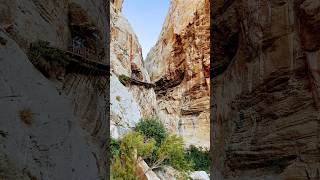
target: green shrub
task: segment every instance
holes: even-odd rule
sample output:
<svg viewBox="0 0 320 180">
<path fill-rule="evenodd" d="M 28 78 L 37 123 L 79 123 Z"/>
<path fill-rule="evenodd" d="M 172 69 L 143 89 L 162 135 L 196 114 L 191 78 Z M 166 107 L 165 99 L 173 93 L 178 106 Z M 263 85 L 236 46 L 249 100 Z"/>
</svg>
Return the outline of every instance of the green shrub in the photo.
<svg viewBox="0 0 320 180">
<path fill-rule="evenodd" d="M 191 162 L 192 162 L 194 171 L 198 171 L 202 170 L 204 171 L 209 172 L 210 159 L 209 152 L 208 150 L 201 147 L 199 147 L 199 148 L 193 145 L 192 144 L 186 152 L 186 156 L 185 154 L 187 160 Z"/>
<path fill-rule="evenodd" d="M 162 142 L 168 135 L 168 134 L 162 122 L 157 118 L 154 117 L 152 118 L 141 119 L 137 124 L 135 128 L 135 131 L 140 133 L 146 137 L 147 138 L 152 138 L 156 140 L 156 146 L 159 147 Z"/>
<path fill-rule="evenodd" d="M 152 118 L 141 119 L 136 125 L 135 130 L 143 135 L 147 138 L 155 139 L 156 143 L 154 150 L 151 155 L 151 156 L 145 159 L 146 163 L 153 168 L 157 168 L 165 165 L 169 165 L 181 171 L 187 171 L 191 169 L 190 163 L 185 159 L 184 144 L 183 139 L 174 135 L 169 135 L 164 126 L 162 122 L 158 118 L 154 117 Z"/>
<path fill-rule="evenodd" d="M 180 171 L 186 171 L 191 170 L 191 165 L 185 158 L 184 148 L 183 147 L 184 143 L 182 138 L 175 135 L 170 135 L 165 138 L 165 139 L 161 144 L 156 153 L 157 157 L 157 159 L 153 165 L 153 168 L 161 167 L 163 165 L 167 164 Z"/>
<path fill-rule="evenodd" d="M 184 142 L 182 138 L 175 135 L 169 135 L 164 126 L 158 118 L 149 118 L 145 119 L 141 119 L 134 130 L 137 132 L 132 132 L 124 136 L 121 141 L 111 140 L 111 153 L 113 156 L 112 160 L 111 173 L 112 179 L 137 179 L 136 169 L 135 169 L 137 157 L 144 159 L 151 169 L 161 168 L 165 165 L 168 165 L 180 171 L 181 175 L 186 175 L 193 170 L 203 170 L 209 172 L 209 151 L 200 147 L 191 146 L 186 151 L 184 148 Z"/>
<path fill-rule="evenodd" d="M 119 154 L 120 150 L 120 141 L 117 140 L 113 138 L 111 138 L 110 143 L 110 152 L 112 157 L 117 156 Z"/>
<path fill-rule="evenodd" d="M 64 54 L 64 52 L 59 49 L 51 48 L 49 46 L 49 42 L 43 41 L 38 41 L 36 42 L 31 44 L 29 54 L 30 60 L 31 58 L 32 63 L 38 66 L 51 65 L 51 66 L 54 65 L 66 66 L 69 62 L 70 61 L 69 57 Z"/>
<path fill-rule="evenodd" d="M 43 41 L 38 41 L 34 43 L 33 43 L 30 48 L 30 54 L 32 58 L 32 60 L 37 61 L 39 61 L 41 56 L 48 60 L 52 62 L 56 62 L 60 64 L 66 64 L 66 61 L 64 60 L 69 60 L 69 59 L 64 53 L 64 52 L 59 49 L 51 48 L 49 46 L 49 42 Z"/>
<path fill-rule="evenodd" d="M 114 179 L 133 180 L 137 179 L 135 170 L 136 160 L 137 162 L 137 157 L 140 157 L 145 158 L 150 156 L 154 148 L 155 142 L 152 138 L 147 141 L 145 141 L 143 136 L 140 134 L 136 132 L 131 132 L 123 137 L 120 142 L 120 146 L 119 153 L 116 153 L 114 157 L 112 158 L 111 173 L 111 179 Z"/>
<path fill-rule="evenodd" d="M 141 157 L 144 158 L 150 156 L 153 150 L 155 143 L 156 142 L 152 139 L 147 140 L 149 141 L 145 141 L 143 136 L 140 133 L 136 132 L 131 132 L 123 137 L 120 144 L 120 153 L 124 154 L 124 155 L 132 157 L 135 156 L 134 152 L 136 151 L 137 154 L 136 155 Z"/>
<path fill-rule="evenodd" d="M 126 86 L 130 83 L 131 79 L 131 78 L 127 76 L 122 74 L 123 75 L 121 75 L 118 77 L 120 82 Z"/>
<path fill-rule="evenodd" d="M 135 176 L 134 169 L 134 163 L 132 159 L 127 159 L 124 161 L 122 161 L 120 156 L 116 156 L 112 163 L 111 168 L 110 177 L 111 175 L 111 180 L 137 180 L 139 179 Z"/>
</svg>

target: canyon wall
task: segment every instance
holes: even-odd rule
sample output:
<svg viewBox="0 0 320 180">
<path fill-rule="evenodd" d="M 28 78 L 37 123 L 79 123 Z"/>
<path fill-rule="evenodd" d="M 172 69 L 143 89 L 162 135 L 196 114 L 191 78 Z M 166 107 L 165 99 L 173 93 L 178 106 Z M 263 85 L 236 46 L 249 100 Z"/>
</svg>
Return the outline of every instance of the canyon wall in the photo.
<svg viewBox="0 0 320 180">
<path fill-rule="evenodd" d="M 210 122 L 209 113 L 209 106 L 210 98 L 209 94 L 210 88 L 209 83 L 210 75 L 209 70 L 210 62 L 209 53 L 210 49 L 209 44 L 210 37 L 209 28 L 209 15 L 210 5 L 208 0 L 172 0 L 171 4 L 160 35 L 156 44 L 147 55 L 146 62 L 146 67 L 150 75 L 151 81 L 156 84 L 155 91 L 157 95 L 157 102 L 159 110 L 159 116 L 169 130 L 182 136 L 188 145 L 193 144 L 199 146 L 209 147 L 209 126 Z"/>
<path fill-rule="evenodd" d="M 49 66 L 50 62 L 44 67 L 45 71 L 41 71 L 32 63 L 32 59 L 29 55 L 30 51 L 29 44 L 40 40 L 49 42 L 53 46 L 63 49 L 67 49 L 71 43 L 72 36 L 76 31 L 81 33 L 97 32 L 98 39 L 94 42 L 99 43 L 100 63 L 106 63 L 109 58 L 109 52 L 104 47 L 107 42 L 109 25 L 108 21 L 107 0 L 65 0 L 61 1 L 51 0 L 2 0 L 0 6 L 0 92 L 0 179 L 50 179 L 54 180 L 69 179 L 101 179 L 106 178 L 106 156 L 108 129 L 106 111 L 109 108 L 106 89 L 97 87 L 97 82 L 107 81 L 108 77 L 87 75 L 76 72 L 68 72 L 63 68 L 53 65 Z M 89 45 L 92 45 L 90 39 L 86 39 Z"/>
<path fill-rule="evenodd" d="M 215 179 L 279 179 L 286 180 L 319 179 L 320 165 L 320 137 L 319 90 L 320 36 L 319 32 L 320 24 L 320 2 L 316 0 L 282 0 L 278 1 L 260 0 L 215 0 L 212 5 L 212 62 L 211 67 L 212 101 L 212 126 L 211 133 L 213 168 L 211 175 Z"/>
<path fill-rule="evenodd" d="M 111 27 L 110 34 L 111 32 L 110 53 L 110 69 L 111 73 L 110 80 L 110 102 L 111 106 L 110 109 L 111 121 L 110 128 L 112 137 L 117 138 L 131 130 L 141 118 L 145 118 L 152 117 L 157 115 L 157 110 L 156 97 L 153 89 L 141 86 L 130 84 L 125 85 L 121 83 L 119 78 L 124 75 L 131 78 L 133 73 L 141 81 L 150 82 L 150 78 L 143 64 L 142 53 L 141 47 L 136 36 L 129 23 L 122 13 L 122 0 L 116 0 L 111 2 L 110 15 L 111 16 L 110 23 Z"/>
</svg>

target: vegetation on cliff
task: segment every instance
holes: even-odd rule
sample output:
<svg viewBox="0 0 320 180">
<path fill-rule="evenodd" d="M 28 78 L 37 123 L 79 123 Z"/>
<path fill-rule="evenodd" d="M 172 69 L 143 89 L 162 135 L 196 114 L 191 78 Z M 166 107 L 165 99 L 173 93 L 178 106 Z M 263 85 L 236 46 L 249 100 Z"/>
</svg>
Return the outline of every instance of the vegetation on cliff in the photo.
<svg viewBox="0 0 320 180">
<path fill-rule="evenodd" d="M 43 41 L 38 41 L 36 42 L 31 44 L 30 49 L 29 56 L 31 60 L 35 65 L 39 65 L 42 63 L 52 63 L 56 62 L 61 65 L 65 66 L 67 61 L 69 60 L 67 56 L 59 49 L 49 48 L 49 42 Z M 45 62 L 41 61 L 44 60 L 41 58 L 43 58 L 49 61 Z"/>
<path fill-rule="evenodd" d="M 202 170 L 209 171 L 209 160 L 208 151 L 192 146 L 186 150 L 184 148 L 184 142 L 182 138 L 168 133 L 161 121 L 156 118 L 148 118 L 146 119 L 142 119 L 135 127 L 133 132 L 127 134 L 119 141 L 112 139 L 111 142 L 112 165 L 111 170 L 111 177 L 115 179 L 123 178 L 126 179 L 133 179 L 137 178 L 137 172 L 135 168 L 138 162 L 138 157 L 140 157 L 147 162 L 150 168 L 149 170 L 162 168 L 163 166 L 168 165 L 176 169 L 180 172 L 185 175 L 194 170 Z"/>
</svg>

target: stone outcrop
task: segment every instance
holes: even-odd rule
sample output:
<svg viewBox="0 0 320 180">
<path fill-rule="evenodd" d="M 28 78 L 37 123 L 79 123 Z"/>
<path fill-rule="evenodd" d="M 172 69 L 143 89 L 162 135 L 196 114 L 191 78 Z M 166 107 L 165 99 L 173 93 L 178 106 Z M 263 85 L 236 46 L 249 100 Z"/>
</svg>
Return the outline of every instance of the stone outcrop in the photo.
<svg viewBox="0 0 320 180">
<path fill-rule="evenodd" d="M 192 172 L 190 175 L 190 178 L 193 180 L 210 180 L 209 176 L 208 175 L 205 171 L 194 171 L 196 172 Z"/>
<path fill-rule="evenodd" d="M 132 83 L 125 86 L 121 83 L 119 79 L 121 75 L 131 77 L 135 76 L 140 81 L 150 83 L 150 78 L 143 64 L 142 53 L 141 47 L 135 34 L 126 18 L 122 14 L 121 10 L 123 1 L 115 0 L 111 2 L 110 13 L 111 34 L 110 53 L 110 68 L 111 72 L 110 91 L 110 100 L 111 106 L 110 110 L 111 118 L 111 133 L 112 137 L 117 138 L 126 133 L 142 118 L 152 117 L 157 115 L 157 109 L 156 96 L 153 88 L 148 88 L 142 85 L 134 84 Z"/>
<path fill-rule="evenodd" d="M 157 175 L 153 172 L 144 160 L 140 158 L 138 158 L 137 161 L 137 165 L 136 169 L 139 179 L 144 180 L 160 180 Z"/>
<path fill-rule="evenodd" d="M 212 125 L 211 134 L 213 165 L 214 170 L 210 175 L 217 179 L 319 179 L 320 165 L 319 139 L 320 135 L 319 106 L 319 67 L 320 53 L 319 44 L 320 4 L 318 0 L 277 1 L 257 0 L 232 0 L 228 1 L 216 0 L 212 7 L 212 37 L 213 45 L 211 71 L 212 83 Z"/>
<path fill-rule="evenodd" d="M 171 132 L 177 133 L 184 137 L 187 144 L 209 147 L 209 104 L 210 98 L 209 93 L 210 89 L 209 84 L 210 75 L 209 71 L 210 65 L 209 50 L 210 52 L 209 41 L 209 18 L 209 0 L 203 0 L 195 1 L 191 0 L 172 0 L 171 5 L 158 41 L 148 54 L 146 61 L 146 67 L 150 75 L 151 81 L 156 84 L 156 92 L 160 118 L 166 125 Z"/>
<path fill-rule="evenodd" d="M 179 178 L 181 175 L 181 173 L 172 167 L 170 166 L 166 166 L 166 165 L 161 168 L 162 169 L 157 169 L 153 170 L 156 174 L 161 180 L 175 179 L 179 179 Z"/>
<path fill-rule="evenodd" d="M 65 49 L 70 46 L 73 31 L 69 23 L 69 13 L 73 11 L 70 7 L 71 1 L 37 0 L 18 1 L 14 0 L 2 0 L 0 6 L 0 35 L 1 39 L 0 56 L 0 135 L 0 178 L 9 179 L 81 179 L 85 180 L 90 179 L 105 178 L 107 170 L 106 163 L 106 138 L 108 134 L 106 111 L 109 107 L 105 89 L 99 92 L 96 85 L 100 80 L 106 81 L 108 77 L 89 76 L 75 72 L 71 73 L 60 74 L 60 78 L 48 77 L 41 73 L 31 62 L 32 57 L 28 56 L 30 43 L 40 40 L 49 42 L 53 46 Z M 73 0 L 83 14 L 92 21 L 91 27 L 95 28 L 100 34 L 99 39 L 103 42 L 107 42 L 108 20 L 106 1 L 102 0 L 91 1 Z M 102 48 L 104 56 L 100 56 L 99 62 L 107 63 L 109 52 Z"/>
</svg>

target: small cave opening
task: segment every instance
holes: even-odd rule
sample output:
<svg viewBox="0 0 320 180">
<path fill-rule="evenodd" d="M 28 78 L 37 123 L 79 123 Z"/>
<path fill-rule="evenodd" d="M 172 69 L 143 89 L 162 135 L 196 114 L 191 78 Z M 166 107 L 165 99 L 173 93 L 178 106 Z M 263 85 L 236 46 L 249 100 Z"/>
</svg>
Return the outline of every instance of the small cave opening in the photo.
<svg viewBox="0 0 320 180">
<path fill-rule="evenodd" d="M 232 60 L 236 55 L 239 48 L 239 32 L 231 32 L 228 29 L 224 30 L 220 28 L 220 29 L 216 27 L 217 28 L 213 28 L 213 36 L 216 37 L 216 42 L 214 46 L 212 46 L 213 48 L 212 55 L 213 53 L 213 61 L 211 64 L 211 70 L 210 75 L 211 73 L 211 78 L 214 78 L 222 74 L 228 67 Z"/>
</svg>

